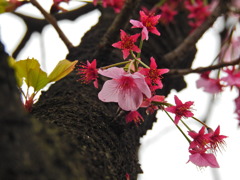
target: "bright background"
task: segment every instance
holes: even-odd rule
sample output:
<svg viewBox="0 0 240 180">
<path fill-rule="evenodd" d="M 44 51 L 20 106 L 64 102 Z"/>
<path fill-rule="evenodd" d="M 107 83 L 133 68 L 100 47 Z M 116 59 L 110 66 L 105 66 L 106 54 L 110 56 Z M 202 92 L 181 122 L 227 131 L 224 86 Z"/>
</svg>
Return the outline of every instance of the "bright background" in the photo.
<svg viewBox="0 0 240 180">
<path fill-rule="evenodd" d="M 138 177 L 139 180 L 157 180 L 164 179 L 171 180 L 176 179 L 193 180 L 225 180 L 230 178 L 230 174 L 234 179 L 239 179 L 240 155 L 240 132 L 238 126 L 238 122 L 234 113 L 235 107 L 234 100 L 237 96 L 237 91 L 227 89 L 222 93 L 217 95 L 213 107 L 211 114 L 209 114 L 208 125 L 214 129 L 221 124 L 221 134 L 226 135 L 229 137 L 226 141 L 227 145 L 222 153 L 218 153 L 217 158 L 221 168 L 217 169 L 206 168 L 200 170 L 194 165 L 190 163 L 186 164 L 189 156 L 188 149 L 188 143 L 167 116 L 162 112 L 158 112 L 158 122 L 154 124 L 153 129 L 148 131 L 147 135 L 141 139 L 142 145 L 140 149 L 140 162 L 144 173 Z M 67 50 L 55 31 L 50 25 L 46 26 L 41 34 L 36 33 L 30 40 L 27 45 L 17 58 L 19 60 L 33 57 L 39 60 L 43 69 L 49 73 L 59 61 L 66 58 Z M 194 101 L 195 117 L 203 119 L 206 115 L 211 95 L 204 93 L 201 89 L 197 89 L 195 83 L 199 76 L 195 74 L 185 76 L 188 87 L 179 93 L 173 91 L 167 98 L 168 102 L 175 103 L 173 98 L 175 94 L 184 102 L 189 101 Z M 11 54 L 19 43 L 25 32 L 26 28 L 21 20 L 15 16 L 8 13 L 0 14 L 0 39 L 5 45 L 7 53 Z M 217 53 L 219 46 L 219 38 L 217 34 L 221 20 L 203 36 L 203 38 L 197 43 L 198 51 L 193 67 L 205 66 L 210 65 Z M 79 44 L 79 40 L 84 34 L 92 26 L 97 23 L 100 13 L 96 10 L 86 15 L 80 17 L 75 21 L 62 20 L 58 24 L 74 46 Z M 17 11 L 24 14 L 30 14 L 35 17 L 42 17 L 38 10 L 29 4 L 19 8 Z M 191 128 L 197 131 L 202 127 L 192 120 L 188 118 L 187 122 Z M 68 5 L 63 3 L 61 7 L 72 8 L 84 4 L 76 1 L 71 1 Z M 52 0 L 41 0 L 41 5 L 48 11 L 51 5 Z"/>
</svg>

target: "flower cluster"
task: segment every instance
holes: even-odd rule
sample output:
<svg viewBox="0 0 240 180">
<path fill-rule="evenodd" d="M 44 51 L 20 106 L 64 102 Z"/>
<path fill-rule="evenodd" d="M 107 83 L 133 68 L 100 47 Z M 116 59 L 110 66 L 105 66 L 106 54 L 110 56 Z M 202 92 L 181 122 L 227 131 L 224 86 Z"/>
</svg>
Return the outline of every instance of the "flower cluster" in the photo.
<svg viewBox="0 0 240 180">
<path fill-rule="evenodd" d="M 229 63 L 231 66 L 226 67 L 218 69 L 216 74 L 214 71 L 215 70 L 203 72 L 200 77 L 196 82 L 197 86 L 197 88 L 202 88 L 203 90 L 204 91 L 208 93 L 215 94 L 223 92 L 226 88 L 230 88 L 232 90 L 233 88 L 239 91 L 240 87 L 240 74 L 239 65 L 231 65 L 231 62 L 239 60 L 240 56 L 239 48 L 240 42 L 240 37 L 238 33 L 236 31 L 236 27 L 232 27 L 227 34 L 222 46 L 218 57 L 217 58 L 218 63 Z M 236 113 L 238 117 L 237 118 L 239 121 L 239 126 L 240 124 L 240 107 L 238 101 L 239 103 L 239 95 L 235 100 L 236 110 L 235 108 L 235 113 Z M 215 73 L 215 78 L 214 76 Z"/>
<path fill-rule="evenodd" d="M 109 7 L 113 8 L 116 13 L 119 13 L 123 7 L 125 3 L 125 0 L 93 0 L 93 4 L 96 6 L 98 4 L 102 4 L 102 5 L 104 8 Z"/>
<path fill-rule="evenodd" d="M 166 102 L 164 95 L 157 95 L 156 90 L 164 88 L 162 80 L 164 74 L 169 72 L 167 68 L 159 69 L 156 61 L 154 57 L 150 58 L 149 66 L 142 61 L 141 56 L 141 52 L 144 41 L 147 41 L 150 37 L 150 33 L 160 36 L 160 33 L 156 27 L 161 18 L 161 15 L 156 15 L 152 12 L 145 9 L 139 12 L 140 17 L 139 20 L 135 20 L 131 19 L 132 28 L 140 28 L 142 32 L 131 35 L 120 29 L 120 41 L 112 44 L 112 46 L 121 50 L 123 57 L 123 61 L 115 64 L 110 65 L 97 69 L 97 60 L 95 59 L 91 62 L 87 61 L 87 63 L 79 65 L 78 74 L 80 77 L 80 82 L 87 84 L 94 81 L 94 87 L 98 88 L 98 77 L 103 76 L 107 78 L 98 94 L 99 101 L 108 102 L 112 102 L 117 103 L 120 109 L 128 112 L 125 117 L 126 123 L 134 123 L 137 125 L 141 124 L 144 120 L 143 116 L 138 112 L 139 108 L 146 108 L 146 114 L 151 114 L 158 110 L 165 111 L 178 128 L 183 134 L 190 143 L 189 151 L 191 154 L 188 160 L 200 167 L 206 166 L 215 167 L 219 167 L 214 154 L 207 151 L 215 151 L 225 143 L 223 139 L 227 137 L 220 134 L 220 126 L 214 131 L 209 130 L 209 132 L 205 134 L 205 126 L 197 133 L 191 130 L 182 119 L 191 117 L 196 120 L 192 111 L 192 106 L 194 102 L 188 101 L 184 103 L 176 96 L 174 96 L 176 106 Z M 178 125 L 181 121 L 189 130 L 188 135 L 194 140 L 191 141 Z M 169 112 L 175 115 L 174 119 L 167 113 Z M 205 74 L 205 79 L 210 80 L 209 76 Z M 126 179 L 130 178 L 128 174 L 126 174 Z M 178 3 L 178 1 L 173 2 Z"/>
<path fill-rule="evenodd" d="M 217 127 L 215 131 L 209 129 L 207 134 L 206 131 L 205 133 L 206 129 L 204 125 L 199 131 L 198 133 L 191 131 L 188 132 L 189 136 L 193 139 L 190 143 L 189 150 L 190 154 L 188 163 L 189 162 L 191 162 L 200 167 L 204 167 L 208 166 L 214 168 L 219 168 L 219 165 L 216 159 L 215 154 L 217 150 L 221 150 L 220 148 L 224 146 L 225 145 L 225 141 L 223 140 L 228 137 L 220 134 L 220 126 Z"/>
</svg>

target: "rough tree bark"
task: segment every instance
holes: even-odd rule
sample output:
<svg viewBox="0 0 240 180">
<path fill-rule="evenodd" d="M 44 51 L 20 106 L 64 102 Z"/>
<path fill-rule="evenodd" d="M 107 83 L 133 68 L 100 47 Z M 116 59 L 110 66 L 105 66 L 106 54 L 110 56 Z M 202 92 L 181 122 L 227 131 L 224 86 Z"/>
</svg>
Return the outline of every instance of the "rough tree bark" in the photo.
<svg viewBox="0 0 240 180">
<path fill-rule="evenodd" d="M 104 103 L 97 99 L 97 95 L 99 90 L 90 85 L 84 85 L 77 82 L 78 78 L 75 71 L 65 78 L 54 84 L 45 92 L 43 92 L 39 100 L 34 106 L 32 113 L 28 114 L 24 111 L 20 102 L 19 93 L 15 85 L 15 80 L 13 74 L 13 70 L 8 67 L 7 62 L 7 55 L 4 51 L 3 45 L 1 45 L 0 54 L 0 95 L 1 99 L 0 106 L 1 110 L 0 117 L 0 179 L 36 179 L 47 179 L 110 180 L 125 180 L 125 174 L 129 173 L 132 180 L 136 180 L 139 173 L 142 173 L 141 167 L 138 161 L 138 151 L 140 144 L 139 140 L 150 129 L 156 120 L 155 114 L 147 116 L 143 110 L 141 112 L 145 120 L 141 125 L 137 126 L 134 123 L 126 124 L 124 117 L 125 113 L 117 113 L 118 106 L 113 103 Z M 180 46 L 189 36 L 190 29 L 187 22 L 187 12 L 181 11 L 174 22 L 166 26 L 159 25 L 158 28 L 161 33 L 160 37 L 153 35 L 150 36 L 150 40 L 144 44 L 142 55 L 142 59 L 147 62 L 152 55 L 156 59 L 160 68 L 179 69 L 190 68 L 196 52 L 195 42 L 190 43 L 190 46 L 180 55 L 172 59 L 166 56 L 178 52 L 173 50 Z M 123 60 L 119 51 L 111 47 L 111 43 L 115 42 L 119 36 L 119 29 L 106 34 L 118 17 L 111 9 L 103 9 L 99 7 L 102 14 L 97 24 L 88 32 L 84 36 L 79 46 L 71 50 L 67 57 L 70 60 L 78 59 L 82 62 L 89 60 L 97 59 L 99 67 Z M 138 19 L 138 12 L 141 6 L 146 6 L 149 10 L 158 0 L 147 0 L 141 1 L 133 0 L 129 0 L 130 7 L 131 11 L 126 16 L 119 25 L 120 28 L 125 30 L 130 33 L 132 31 L 128 22 L 130 18 Z M 163 80 L 164 88 L 159 93 L 167 96 L 171 89 L 176 89 L 178 92 L 187 86 L 182 76 L 176 76 L 166 75 Z M 199 38 L 221 13 L 220 9 L 213 18 L 200 33 Z"/>
</svg>

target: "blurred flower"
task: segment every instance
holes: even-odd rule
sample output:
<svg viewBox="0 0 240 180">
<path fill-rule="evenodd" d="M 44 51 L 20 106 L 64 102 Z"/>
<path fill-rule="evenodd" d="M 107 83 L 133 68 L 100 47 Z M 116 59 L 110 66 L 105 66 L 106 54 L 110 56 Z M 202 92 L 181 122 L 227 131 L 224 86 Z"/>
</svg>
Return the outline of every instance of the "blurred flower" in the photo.
<svg viewBox="0 0 240 180">
<path fill-rule="evenodd" d="M 223 91 L 223 85 L 220 84 L 220 79 L 214 79 L 209 77 L 210 71 L 208 71 L 203 73 L 202 72 L 200 79 L 196 81 L 197 88 L 203 88 L 203 91 L 210 93 L 218 93 L 222 91 Z"/>
<path fill-rule="evenodd" d="M 125 118 L 127 124 L 128 123 L 133 121 L 135 124 L 140 124 L 142 120 L 143 123 L 144 120 L 140 113 L 137 111 L 132 111 L 128 113 Z"/>
</svg>

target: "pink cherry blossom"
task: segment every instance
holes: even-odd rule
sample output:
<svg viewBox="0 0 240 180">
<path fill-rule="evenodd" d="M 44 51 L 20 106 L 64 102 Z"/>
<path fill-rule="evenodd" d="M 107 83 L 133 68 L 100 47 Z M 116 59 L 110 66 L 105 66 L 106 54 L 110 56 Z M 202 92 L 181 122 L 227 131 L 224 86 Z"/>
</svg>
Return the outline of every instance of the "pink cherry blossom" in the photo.
<svg viewBox="0 0 240 180">
<path fill-rule="evenodd" d="M 153 13 L 146 14 L 144 11 L 140 11 L 140 21 L 134 20 L 130 20 L 130 23 L 133 25 L 132 28 L 142 28 L 142 40 L 148 40 L 149 38 L 148 33 L 150 32 L 159 36 L 160 36 L 160 33 L 155 26 L 159 23 L 159 18 L 160 20 L 161 15 L 158 15 L 154 16 Z"/>
<path fill-rule="evenodd" d="M 147 108 L 146 113 L 148 114 L 152 114 L 157 110 L 160 108 L 156 105 L 155 105 L 151 103 L 158 102 L 164 102 L 165 96 L 157 95 L 152 96 L 154 97 L 148 98 L 144 98 L 144 99 L 140 107 L 142 107 Z"/>
<path fill-rule="evenodd" d="M 214 151 L 218 150 L 216 149 L 220 150 L 221 146 L 223 149 L 223 147 L 225 144 L 225 143 L 224 139 L 228 137 L 224 135 L 220 135 L 220 126 L 218 126 L 215 131 L 210 132 L 211 134 L 210 139 L 211 139 L 210 143 L 211 145 L 211 149 Z"/>
<path fill-rule="evenodd" d="M 123 7 L 125 3 L 125 0 L 93 0 L 93 4 L 96 6 L 99 1 L 101 1 L 99 2 L 103 4 L 101 5 L 105 8 L 108 7 L 112 7 L 116 13 L 119 13 Z"/>
<path fill-rule="evenodd" d="M 155 60 L 152 56 L 150 59 L 150 68 L 142 68 L 139 72 L 145 76 L 146 81 L 150 88 L 153 93 L 156 89 L 162 89 L 163 87 L 162 80 L 161 82 L 162 77 L 161 75 L 166 73 L 169 72 L 169 69 L 157 69 L 157 65 Z"/>
<path fill-rule="evenodd" d="M 194 164 L 199 167 L 206 167 L 208 166 L 214 168 L 219 168 L 219 165 L 214 154 L 210 153 L 206 153 L 206 150 L 208 149 L 202 148 L 197 148 L 197 147 L 191 150 L 188 151 L 192 154 L 189 157 L 189 158 L 188 162 L 192 162 Z"/>
<path fill-rule="evenodd" d="M 203 88 L 203 91 L 210 93 L 218 93 L 222 91 L 223 89 L 223 85 L 221 85 L 220 80 L 221 79 L 214 79 L 209 77 L 210 71 L 202 73 L 200 79 L 196 81 L 197 88 Z"/>
<path fill-rule="evenodd" d="M 189 12 L 188 18 L 192 20 L 190 22 L 189 20 L 189 25 L 193 27 L 193 29 L 194 29 L 201 25 L 206 19 L 210 14 L 209 7 L 209 6 L 204 4 L 203 1 L 195 1 L 194 3 L 188 2 L 190 1 L 185 1 L 185 5 L 186 9 L 188 9 L 190 13 Z"/>
<path fill-rule="evenodd" d="M 122 68 L 113 67 L 106 70 L 99 70 L 98 73 L 104 76 L 109 77 L 114 79 L 110 80 L 107 80 L 104 84 L 102 90 L 99 92 L 98 96 L 101 101 L 106 102 L 117 102 L 120 107 L 124 110 L 129 111 L 136 111 L 140 106 L 142 104 L 144 95 L 149 98 L 151 97 L 151 92 L 147 84 L 143 75 L 138 72 L 133 73 L 133 74 L 125 72 L 123 68 Z"/>
<path fill-rule="evenodd" d="M 168 4 L 166 3 L 160 7 L 160 9 L 162 13 L 161 12 L 161 17 L 160 21 L 164 24 L 168 24 L 173 21 L 174 17 L 178 12 L 174 10 L 174 8 Z"/>
<path fill-rule="evenodd" d="M 91 64 L 88 60 L 87 63 L 88 64 L 82 64 L 78 66 L 81 68 L 77 69 L 78 71 L 78 73 L 76 74 L 80 75 L 80 77 L 79 81 L 85 84 L 89 84 L 92 81 L 94 81 L 94 85 L 97 89 L 98 87 L 98 79 L 97 81 L 98 75 L 98 71 L 96 67 L 97 63 L 96 59 L 94 59 Z"/>
<path fill-rule="evenodd" d="M 203 148 L 208 144 L 209 144 L 211 140 L 210 138 L 212 135 L 213 134 L 205 133 L 205 126 L 203 126 L 199 131 L 197 134 L 195 131 L 189 131 L 188 133 L 191 138 L 193 138 L 193 140 L 190 144 L 190 145 L 189 149 L 196 148 L 194 147 L 199 147 Z"/>
<path fill-rule="evenodd" d="M 175 114 L 175 118 L 174 123 L 177 124 L 178 124 L 179 120 L 183 117 L 192 117 L 194 115 L 191 111 L 191 106 L 192 106 L 194 102 L 190 101 L 183 103 L 182 102 L 176 95 L 174 97 L 176 105 L 177 106 L 171 106 L 164 109 L 167 111 Z"/>
<path fill-rule="evenodd" d="M 116 43 L 112 44 L 113 47 L 121 49 L 123 54 L 123 58 L 125 59 L 129 56 L 130 52 L 130 51 L 134 51 L 138 53 L 141 51 L 138 46 L 137 46 L 134 44 L 137 40 L 140 35 L 140 34 L 131 35 L 131 36 L 127 34 L 123 29 L 122 31 L 121 29 L 120 34 L 121 41 L 119 41 Z"/>
<path fill-rule="evenodd" d="M 128 123 L 133 121 L 135 124 L 139 124 L 144 121 L 143 117 L 141 115 L 138 111 L 132 111 L 128 113 L 125 118 L 127 124 Z"/>
<path fill-rule="evenodd" d="M 221 80 L 226 82 L 228 86 L 235 86 L 240 87 L 240 71 L 235 69 L 235 67 L 230 68 L 232 69 L 228 68 L 224 69 L 224 72 L 228 73 L 227 74 L 227 76 L 222 78 L 221 79 Z"/>
</svg>

